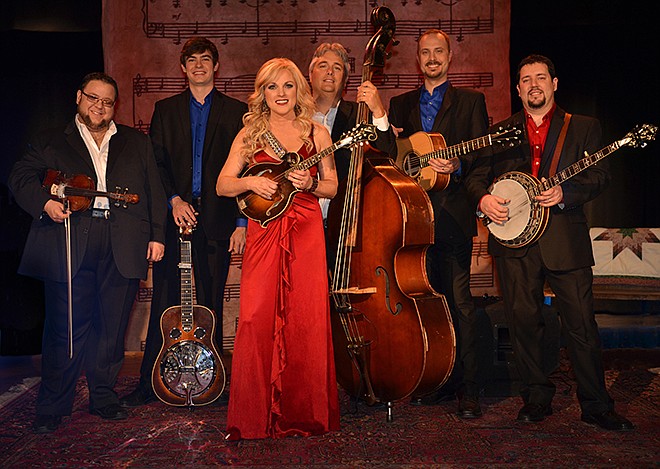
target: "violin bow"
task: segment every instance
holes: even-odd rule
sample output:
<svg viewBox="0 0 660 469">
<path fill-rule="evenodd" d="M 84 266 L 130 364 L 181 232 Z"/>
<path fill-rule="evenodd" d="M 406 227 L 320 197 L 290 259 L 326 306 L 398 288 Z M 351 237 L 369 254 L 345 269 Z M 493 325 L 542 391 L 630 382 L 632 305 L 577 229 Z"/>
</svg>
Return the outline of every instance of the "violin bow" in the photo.
<svg viewBox="0 0 660 469">
<path fill-rule="evenodd" d="M 73 306 L 72 283 L 71 248 L 71 234 L 70 217 L 68 216 L 64 218 L 66 258 L 67 270 L 67 286 L 68 308 L 68 347 L 69 359 L 73 359 Z M 65 213 L 69 211 L 69 203 L 68 198 L 64 197 L 62 201 Z"/>
</svg>

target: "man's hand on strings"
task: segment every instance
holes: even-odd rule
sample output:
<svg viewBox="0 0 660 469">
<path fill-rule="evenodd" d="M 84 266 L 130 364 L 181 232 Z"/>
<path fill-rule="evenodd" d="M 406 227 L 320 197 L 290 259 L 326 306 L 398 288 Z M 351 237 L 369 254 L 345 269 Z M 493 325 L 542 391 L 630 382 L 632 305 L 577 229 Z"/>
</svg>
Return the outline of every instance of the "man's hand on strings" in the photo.
<svg viewBox="0 0 660 469">
<path fill-rule="evenodd" d="M 429 166 L 437 172 L 445 174 L 451 174 L 458 170 L 460 166 L 460 161 L 457 156 L 450 159 L 434 158 L 429 160 Z"/>
<path fill-rule="evenodd" d="M 556 205 L 562 202 L 563 198 L 563 191 L 561 185 L 557 185 L 549 189 L 542 192 L 535 198 L 539 203 L 542 207 L 551 207 Z M 542 181 L 545 181 L 545 178 L 542 178 Z"/>
<path fill-rule="evenodd" d="M 508 221 L 509 209 L 505 206 L 511 201 L 491 194 L 488 194 L 483 196 L 480 202 L 479 209 L 485 215 L 493 222 L 501 225 Z"/>
</svg>

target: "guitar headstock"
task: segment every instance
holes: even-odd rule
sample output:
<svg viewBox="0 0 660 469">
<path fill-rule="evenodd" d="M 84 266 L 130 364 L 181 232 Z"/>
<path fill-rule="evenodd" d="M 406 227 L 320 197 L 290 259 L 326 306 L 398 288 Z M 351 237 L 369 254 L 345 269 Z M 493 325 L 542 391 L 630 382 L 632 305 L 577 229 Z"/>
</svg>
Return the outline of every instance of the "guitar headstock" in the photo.
<svg viewBox="0 0 660 469">
<path fill-rule="evenodd" d="M 523 133 L 517 124 L 509 127 L 500 127 L 494 132 L 490 136 L 494 144 L 499 144 L 505 146 L 513 147 L 520 144 L 522 140 Z"/>
<path fill-rule="evenodd" d="M 637 126 L 624 137 L 621 142 L 622 145 L 626 145 L 635 148 L 644 148 L 648 142 L 655 140 L 658 128 L 659 127 L 649 124 L 643 124 Z"/>
</svg>

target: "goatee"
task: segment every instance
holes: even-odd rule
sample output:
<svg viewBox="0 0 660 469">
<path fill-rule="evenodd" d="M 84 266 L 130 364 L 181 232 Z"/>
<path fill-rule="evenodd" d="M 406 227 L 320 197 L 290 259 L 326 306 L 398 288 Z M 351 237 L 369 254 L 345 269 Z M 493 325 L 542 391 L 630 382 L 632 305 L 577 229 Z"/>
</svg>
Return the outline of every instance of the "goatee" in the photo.
<svg viewBox="0 0 660 469">
<path fill-rule="evenodd" d="M 544 107 L 546 103 L 546 100 L 544 96 L 540 101 L 536 102 L 532 102 L 531 100 L 528 100 L 528 104 L 529 108 L 534 109 L 539 109 Z"/>
<path fill-rule="evenodd" d="M 84 123 L 90 130 L 91 131 L 99 131 L 103 130 L 108 129 L 109 125 L 109 121 L 105 119 L 102 120 L 98 123 L 93 123 L 90 118 L 89 115 L 81 115 L 82 119 Z"/>
</svg>

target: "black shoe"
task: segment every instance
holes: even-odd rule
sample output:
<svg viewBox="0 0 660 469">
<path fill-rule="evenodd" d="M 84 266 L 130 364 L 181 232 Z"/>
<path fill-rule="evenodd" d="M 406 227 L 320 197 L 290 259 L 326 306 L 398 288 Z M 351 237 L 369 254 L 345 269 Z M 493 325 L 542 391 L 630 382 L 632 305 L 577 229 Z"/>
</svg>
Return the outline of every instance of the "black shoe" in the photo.
<svg viewBox="0 0 660 469">
<path fill-rule="evenodd" d="M 461 418 L 465 419 L 469 419 L 480 418 L 482 415 L 481 406 L 480 408 L 479 398 L 475 396 L 469 396 L 465 396 L 459 397 L 459 401 L 457 415 Z"/>
<path fill-rule="evenodd" d="M 627 431 L 632 430 L 636 427 L 629 420 L 619 415 L 613 410 L 609 410 L 599 414 L 587 414 L 583 413 L 581 417 L 582 421 L 587 423 L 597 425 L 605 430 L 620 431 Z"/>
<path fill-rule="evenodd" d="M 54 432 L 58 428 L 61 423 L 62 417 L 58 415 L 49 415 L 37 414 L 37 415 L 32 427 L 34 432 L 38 434 L 45 434 Z"/>
<path fill-rule="evenodd" d="M 410 400 L 412 405 L 421 406 L 425 406 L 436 405 L 445 402 L 453 401 L 456 397 L 456 392 L 447 392 L 442 390 L 425 396 L 419 397 L 414 397 Z"/>
<path fill-rule="evenodd" d="M 111 404 L 100 408 L 92 409 L 90 411 L 91 414 L 100 416 L 102 418 L 108 420 L 123 420 L 129 417 L 127 411 L 118 404 Z"/>
<path fill-rule="evenodd" d="M 152 393 L 146 393 L 139 387 L 127 395 L 119 399 L 119 405 L 124 408 L 134 408 L 142 406 L 147 404 L 156 400 L 156 396 Z"/>
<path fill-rule="evenodd" d="M 546 416 L 552 415 L 552 409 L 550 405 L 545 406 L 538 404 L 533 403 L 529 403 L 522 407 L 518 413 L 517 420 L 527 422 L 539 422 L 543 421 Z"/>
</svg>

